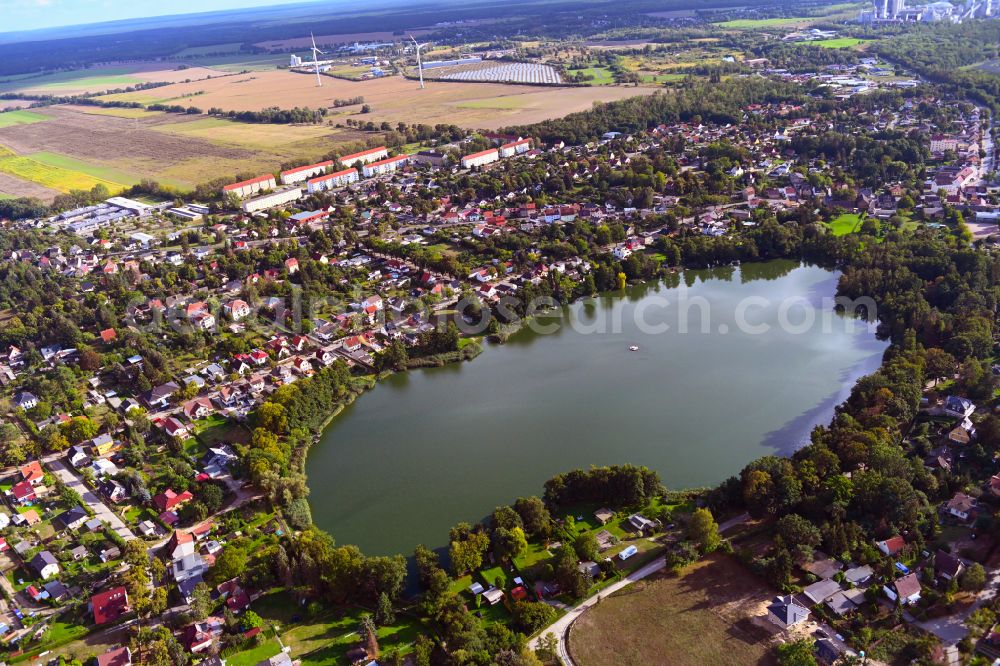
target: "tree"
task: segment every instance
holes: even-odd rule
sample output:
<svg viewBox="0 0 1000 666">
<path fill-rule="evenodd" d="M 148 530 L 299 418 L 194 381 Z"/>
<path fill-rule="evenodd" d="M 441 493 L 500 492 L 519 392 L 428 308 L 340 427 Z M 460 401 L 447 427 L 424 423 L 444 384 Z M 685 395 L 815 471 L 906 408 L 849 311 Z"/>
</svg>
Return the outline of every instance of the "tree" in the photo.
<svg viewBox="0 0 1000 666">
<path fill-rule="evenodd" d="M 960 578 L 960 586 L 962 590 L 971 592 L 978 591 L 984 588 L 986 583 L 986 573 L 984 567 L 978 563 L 971 563 Z"/>
<path fill-rule="evenodd" d="M 513 507 L 520 517 L 526 534 L 534 538 L 546 539 L 551 535 L 552 523 L 550 512 L 541 499 L 537 497 L 530 497 L 526 498 L 518 498 Z"/>
<path fill-rule="evenodd" d="M 555 609 L 545 603 L 520 601 L 513 605 L 513 616 L 515 625 L 526 635 L 532 635 L 540 629 L 554 622 L 557 616 Z"/>
<path fill-rule="evenodd" d="M 782 644 L 777 647 L 777 655 L 779 666 L 819 666 L 813 653 L 811 643 L 805 639 Z"/>
<path fill-rule="evenodd" d="M 247 610 L 243 616 L 240 624 L 244 631 L 248 631 L 257 628 L 261 628 L 264 626 L 265 622 L 261 616 L 252 610 Z"/>
<path fill-rule="evenodd" d="M 209 579 L 216 585 L 237 577 L 244 572 L 247 566 L 249 558 L 247 552 L 239 545 L 231 543 L 225 547 L 220 555 L 216 559 L 215 563 L 208 573 Z"/>
<path fill-rule="evenodd" d="M 376 624 L 370 614 L 362 614 L 360 630 L 361 641 L 367 653 L 367 656 L 371 658 L 377 658 L 379 653 L 379 649 Z"/>
<path fill-rule="evenodd" d="M 501 560 L 512 561 L 526 551 L 528 546 L 526 537 L 523 528 L 516 526 L 509 529 L 500 527 L 494 531 L 494 551 Z"/>
<path fill-rule="evenodd" d="M 578 535 L 574 541 L 573 547 L 578 557 L 584 561 L 596 561 L 598 557 L 599 547 L 596 537 L 593 533 L 588 531 Z"/>
<path fill-rule="evenodd" d="M 211 589 L 204 583 L 198 583 L 195 587 L 192 593 L 192 600 L 190 604 L 191 613 L 195 620 L 199 621 L 205 619 L 210 614 L 212 607 Z"/>
<path fill-rule="evenodd" d="M 391 601 L 387 593 L 383 592 L 379 595 L 375 618 L 376 625 L 387 626 L 392 625 L 395 621 L 395 617 Z"/>
<path fill-rule="evenodd" d="M 699 508 L 692 513 L 687 528 L 687 535 L 689 539 L 698 545 L 702 553 L 713 552 L 721 542 L 717 524 L 709 509 Z"/>
</svg>

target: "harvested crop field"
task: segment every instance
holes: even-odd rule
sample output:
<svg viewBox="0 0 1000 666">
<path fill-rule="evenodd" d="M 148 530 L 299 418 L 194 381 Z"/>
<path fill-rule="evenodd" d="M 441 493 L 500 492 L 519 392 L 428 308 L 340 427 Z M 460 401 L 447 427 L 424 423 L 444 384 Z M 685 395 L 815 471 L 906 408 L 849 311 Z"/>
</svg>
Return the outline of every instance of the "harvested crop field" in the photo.
<svg viewBox="0 0 1000 666">
<path fill-rule="evenodd" d="M 116 95 L 115 99 L 140 101 L 143 94 L 155 93 L 157 97 L 176 99 L 202 91 L 192 102 L 202 108 L 217 107 L 227 110 L 259 110 L 272 105 L 278 100 L 283 108 L 302 106 L 317 108 L 331 106 L 332 100 L 363 96 L 372 112 L 361 115 L 358 106 L 341 109 L 337 118 L 350 117 L 364 121 L 422 123 L 452 123 L 473 128 L 494 129 L 505 125 L 531 123 L 589 109 L 595 101 L 608 101 L 652 93 L 657 88 L 643 87 L 608 87 L 545 88 L 507 84 L 429 81 L 425 90 L 420 90 L 418 82 L 398 76 L 355 82 L 326 77 L 322 87 L 316 87 L 311 76 L 284 71 L 271 71 L 163 87 L 143 93 Z M 469 107 L 469 102 L 515 96 L 519 103 L 487 108 Z"/>
<path fill-rule="evenodd" d="M 771 595 L 770 591 L 755 577 L 730 557 L 714 556 L 690 566 L 679 577 L 657 574 L 604 599 L 577 619 L 570 630 L 569 649 L 574 661 L 580 666 L 644 666 L 650 664 L 670 664 L 674 666 L 728 666 L 732 664 L 772 665 L 776 663 L 771 654 L 772 632 L 750 619 Z"/>
<path fill-rule="evenodd" d="M 201 79 L 212 76 L 221 76 L 220 72 L 203 67 L 187 66 L 183 69 L 178 69 L 178 65 L 166 63 L 141 63 L 139 64 L 66 71 L 15 80 L 0 84 L 0 92 L 10 92 L 67 95 L 100 92 L 107 90 L 122 88 L 148 82 L 166 82 L 170 83 Z"/>
<path fill-rule="evenodd" d="M 48 201 L 60 191 L 89 187 L 101 182 L 116 190 L 148 177 L 165 184 L 188 189 L 213 179 L 251 172 L 271 171 L 288 161 L 308 161 L 327 154 L 345 143 L 356 143 L 365 138 L 361 133 L 325 126 L 253 125 L 206 117 L 169 114 L 150 114 L 141 118 L 126 118 L 92 113 L 85 107 L 54 106 L 40 111 L 49 119 L 42 122 L 0 128 L 0 169 L 4 174 L 0 192 L 21 196 L 37 196 Z"/>
</svg>

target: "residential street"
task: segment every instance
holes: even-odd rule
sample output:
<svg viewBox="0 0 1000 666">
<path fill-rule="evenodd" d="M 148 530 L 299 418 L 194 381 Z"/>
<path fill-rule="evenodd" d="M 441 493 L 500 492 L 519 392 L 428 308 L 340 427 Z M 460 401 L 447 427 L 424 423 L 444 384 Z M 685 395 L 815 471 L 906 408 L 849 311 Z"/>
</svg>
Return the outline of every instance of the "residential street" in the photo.
<svg viewBox="0 0 1000 666">
<path fill-rule="evenodd" d="M 136 535 L 129 529 L 122 519 L 109 509 L 100 498 L 87 488 L 80 478 L 70 471 L 60 459 L 48 459 L 47 463 L 51 471 L 61 479 L 67 486 L 78 492 L 86 505 L 95 512 L 96 517 L 110 525 L 113 530 L 125 540 L 135 539 Z"/>
</svg>

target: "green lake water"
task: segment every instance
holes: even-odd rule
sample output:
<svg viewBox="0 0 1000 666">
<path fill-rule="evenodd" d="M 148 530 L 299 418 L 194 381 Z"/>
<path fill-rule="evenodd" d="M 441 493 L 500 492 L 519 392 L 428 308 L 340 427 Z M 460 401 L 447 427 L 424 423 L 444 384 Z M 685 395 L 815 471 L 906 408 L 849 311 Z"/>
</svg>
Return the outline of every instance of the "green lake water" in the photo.
<svg viewBox="0 0 1000 666">
<path fill-rule="evenodd" d="M 561 324 L 554 334 L 521 330 L 504 345 L 491 345 L 473 362 L 394 375 L 344 409 L 309 453 L 307 470 L 314 521 L 339 543 L 356 543 L 368 554 L 410 553 L 418 542 L 435 548 L 446 544 L 448 529 L 457 522 L 480 520 L 496 506 L 526 495 L 541 495 L 543 482 L 556 473 L 584 466 L 631 463 L 657 469 L 668 488 L 714 485 L 764 454 L 789 454 L 806 441 L 814 425 L 827 422 L 858 378 L 877 369 L 886 346 L 865 323 L 834 316 L 829 300 L 835 295 L 838 273 L 817 267 L 777 261 L 709 271 L 689 271 L 666 282 L 638 286 L 563 308 L 542 321 Z M 647 332 L 638 322 L 670 325 L 666 332 Z M 681 333 L 680 311 L 688 312 L 687 333 Z"/>
</svg>

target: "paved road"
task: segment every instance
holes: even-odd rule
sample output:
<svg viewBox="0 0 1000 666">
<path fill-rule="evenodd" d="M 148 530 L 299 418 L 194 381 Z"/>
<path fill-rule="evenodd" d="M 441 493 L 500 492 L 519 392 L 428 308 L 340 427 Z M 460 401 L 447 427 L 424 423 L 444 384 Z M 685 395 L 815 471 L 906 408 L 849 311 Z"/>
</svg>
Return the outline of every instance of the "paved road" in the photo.
<svg viewBox="0 0 1000 666">
<path fill-rule="evenodd" d="M 135 539 L 136 535 L 132 532 L 120 517 L 113 512 L 83 483 L 81 479 L 71 472 L 61 460 L 52 459 L 47 461 L 49 469 L 62 480 L 65 485 L 79 493 L 86 505 L 95 512 L 96 517 L 105 522 L 118 534 L 125 540 Z"/>
</svg>

